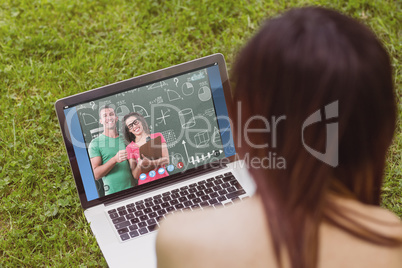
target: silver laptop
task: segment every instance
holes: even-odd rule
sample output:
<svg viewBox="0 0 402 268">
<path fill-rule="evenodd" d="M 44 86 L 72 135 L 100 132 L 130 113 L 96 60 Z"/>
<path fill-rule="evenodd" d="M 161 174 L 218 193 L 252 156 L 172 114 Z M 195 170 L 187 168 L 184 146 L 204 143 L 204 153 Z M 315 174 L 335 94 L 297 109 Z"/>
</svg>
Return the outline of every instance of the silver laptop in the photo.
<svg viewBox="0 0 402 268">
<path fill-rule="evenodd" d="M 81 203 L 93 233 L 109 266 L 114 267 L 156 267 L 155 240 L 159 223 L 171 213 L 189 213 L 197 209 L 222 209 L 253 194 L 255 187 L 243 163 L 237 159 L 228 110 L 231 100 L 230 89 L 224 57 L 220 53 L 181 64 L 58 100 L 55 106 L 63 137 Z M 142 169 L 142 164 L 146 156 L 140 155 L 139 150 L 143 143 L 152 143 L 155 138 L 162 149 L 164 161 L 155 163 L 151 168 Z M 135 139 L 135 131 L 145 131 L 148 140 L 140 142 Z M 122 121 L 126 114 L 129 119 Z"/>
</svg>

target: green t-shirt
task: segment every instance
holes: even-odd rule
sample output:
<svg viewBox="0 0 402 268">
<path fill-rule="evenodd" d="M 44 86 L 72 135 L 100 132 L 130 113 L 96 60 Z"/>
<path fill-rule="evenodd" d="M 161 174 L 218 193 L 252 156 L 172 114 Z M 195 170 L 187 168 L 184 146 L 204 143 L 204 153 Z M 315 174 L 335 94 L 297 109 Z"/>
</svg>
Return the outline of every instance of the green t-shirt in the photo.
<svg viewBox="0 0 402 268">
<path fill-rule="evenodd" d="M 127 189 L 133 186 L 132 182 L 134 181 L 129 165 L 128 161 L 124 161 L 116 164 L 107 175 L 102 178 L 104 183 L 105 195 L 108 195 L 122 190 Z M 125 150 L 126 146 L 120 136 L 116 138 L 112 138 L 107 136 L 101 133 L 98 137 L 91 141 L 89 146 L 88 151 L 90 158 L 100 156 L 102 159 L 102 165 L 111 159 L 116 155 L 119 150 Z"/>
</svg>

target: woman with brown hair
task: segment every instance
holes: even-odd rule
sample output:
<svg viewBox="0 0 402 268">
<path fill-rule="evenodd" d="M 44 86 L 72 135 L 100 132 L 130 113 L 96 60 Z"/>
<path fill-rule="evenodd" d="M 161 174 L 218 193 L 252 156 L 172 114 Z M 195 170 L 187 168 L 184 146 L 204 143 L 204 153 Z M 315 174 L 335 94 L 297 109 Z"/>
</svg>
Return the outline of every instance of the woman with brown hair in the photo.
<svg viewBox="0 0 402 268">
<path fill-rule="evenodd" d="M 165 165 L 169 164 L 169 154 L 165 139 L 161 133 L 150 133 L 149 127 L 145 119 L 140 113 L 133 112 L 124 116 L 123 120 L 124 128 L 124 136 L 128 144 L 126 148 L 127 154 L 127 158 L 129 162 L 132 175 L 137 181 L 139 186 L 140 185 L 166 177 L 169 175 L 165 169 Z M 150 159 L 143 155 L 140 155 L 140 147 L 150 140 L 157 138 L 157 137 L 161 137 L 161 147 L 162 157 L 155 159 Z"/>
<path fill-rule="evenodd" d="M 261 132 L 251 132 L 246 141 L 241 136 L 243 146 L 237 149 L 240 156 L 265 157 L 272 151 L 286 160 L 286 169 L 272 169 L 254 168 L 249 170 L 257 185 L 257 192 L 253 197 L 220 211 L 214 209 L 171 216 L 161 225 L 157 240 L 158 267 L 383 267 L 402 267 L 402 223 L 394 214 L 379 207 L 386 153 L 392 139 L 396 120 L 396 103 L 393 89 L 392 72 L 389 58 L 385 50 L 372 32 L 358 22 L 335 11 L 316 7 L 291 10 L 279 17 L 267 21 L 241 52 L 236 61 L 232 77 L 235 85 L 234 96 L 235 104 L 232 115 L 237 115 L 240 106 L 243 119 L 258 115 L 268 118 L 286 116 L 276 130 L 276 145 L 271 147 L 256 148 L 248 144 L 266 144 L 271 142 L 271 136 Z"/>
</svg>

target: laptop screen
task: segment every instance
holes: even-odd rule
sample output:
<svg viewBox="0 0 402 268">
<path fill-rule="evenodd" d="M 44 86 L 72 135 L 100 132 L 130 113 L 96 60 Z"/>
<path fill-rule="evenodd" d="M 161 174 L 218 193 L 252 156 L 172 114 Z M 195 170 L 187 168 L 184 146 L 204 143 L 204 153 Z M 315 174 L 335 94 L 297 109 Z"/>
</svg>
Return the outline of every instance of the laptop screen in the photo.
<svg viewBox="0 0 402 268">
<path fill-rule="evenodd" d="M 209 65 L 126 89 L 99 98 L 95 98 L 73 105 L 63 106 L 67 128 L 78 166 L 87 201 L 115 194 L 124 190 L 165 179 L 172 175 L 227 157 L 235 155 L 235 149 L 231 132 L 223 87 L 218 62 Z M 152 149 L 147 148 L 146 143 L 153 143 Z"/>
</svg>

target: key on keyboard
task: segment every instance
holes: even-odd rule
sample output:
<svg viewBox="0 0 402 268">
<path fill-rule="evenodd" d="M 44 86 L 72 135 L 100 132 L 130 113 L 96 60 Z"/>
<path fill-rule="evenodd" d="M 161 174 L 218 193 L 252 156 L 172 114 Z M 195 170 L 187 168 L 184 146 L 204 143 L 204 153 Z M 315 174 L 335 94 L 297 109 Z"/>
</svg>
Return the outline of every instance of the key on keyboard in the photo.
<svg viewBox="0 0 402 268">
<path fill-rule="evenodd" d="M 108 214 L 116 229 L 120 237 L 121 241 L 129 240 L 154 231 L 158 226 L 160 221 L 165 218 L 164 215 L 176 212 L 212 207 L 222 206 L 223 201 L 226 207 L 231 204 L 241 196 L 246 199 L 248 196 L 243 197 L 246 193 L 239 182 L 236 179 L 231 172 L 217 176 L 169 191 L 141 200 L 108 211 Z"/>
</svg>

